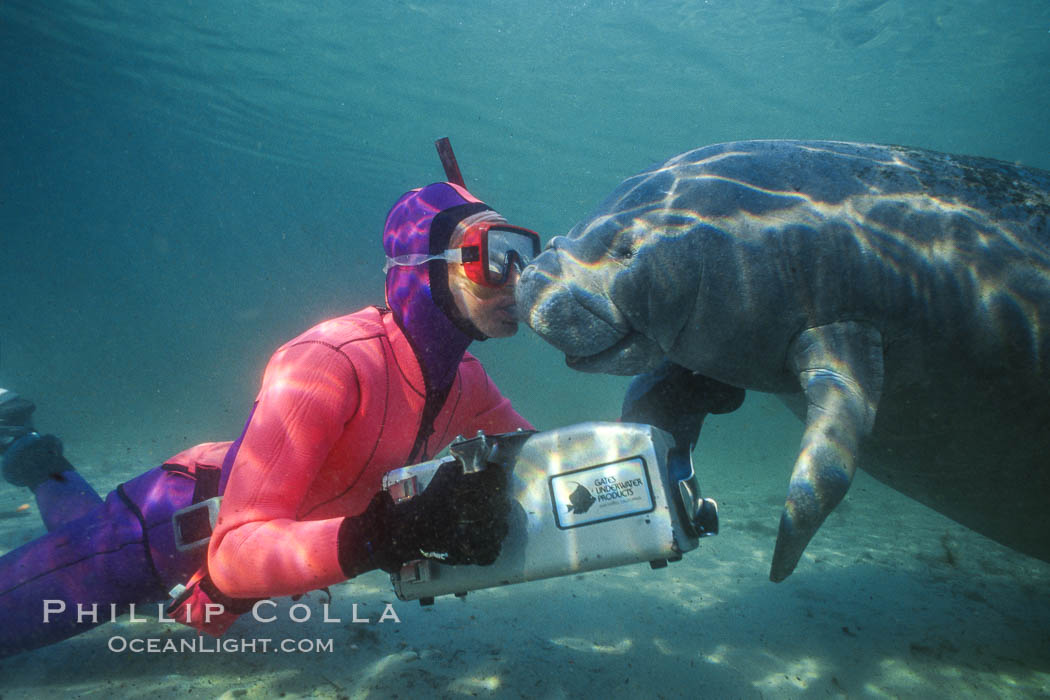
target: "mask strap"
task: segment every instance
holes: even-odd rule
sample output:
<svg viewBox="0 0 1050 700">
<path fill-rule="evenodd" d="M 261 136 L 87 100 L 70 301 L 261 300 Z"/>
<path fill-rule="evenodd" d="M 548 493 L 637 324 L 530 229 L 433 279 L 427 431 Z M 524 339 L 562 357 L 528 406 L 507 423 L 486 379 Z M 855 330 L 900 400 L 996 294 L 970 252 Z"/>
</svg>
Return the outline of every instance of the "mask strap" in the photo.
<svg viewBox="0 0 1050 700">
<path fill-rule="evenodd" d="M 444 253 L 435 255 L 421 254 L 410 254 L 386 258 L 386 263 L 383 269 L 384 274 L 395 267 L 403 266 L 408 267 L 420 265 L 435 260 L 443 260 L 449 263 L 462 263 L 462 249 L 456 249 L 445 250 Z"/>
</svg>

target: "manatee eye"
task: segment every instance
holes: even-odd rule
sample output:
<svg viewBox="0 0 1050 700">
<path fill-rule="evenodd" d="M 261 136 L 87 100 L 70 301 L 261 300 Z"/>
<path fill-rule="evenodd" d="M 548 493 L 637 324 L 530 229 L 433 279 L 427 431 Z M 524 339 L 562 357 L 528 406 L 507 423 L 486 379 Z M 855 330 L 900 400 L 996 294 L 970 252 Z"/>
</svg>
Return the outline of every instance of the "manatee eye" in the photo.
<svg viewBox="0 0 1050 700">
<path fill-rule="evenodd" d="M 637 249 L 636 242 L 633 236 L 627 234 L 619 236 L 610 251 L 610 256 L 616 260 L 630 260 L 634 255 Z"/>
</svg>

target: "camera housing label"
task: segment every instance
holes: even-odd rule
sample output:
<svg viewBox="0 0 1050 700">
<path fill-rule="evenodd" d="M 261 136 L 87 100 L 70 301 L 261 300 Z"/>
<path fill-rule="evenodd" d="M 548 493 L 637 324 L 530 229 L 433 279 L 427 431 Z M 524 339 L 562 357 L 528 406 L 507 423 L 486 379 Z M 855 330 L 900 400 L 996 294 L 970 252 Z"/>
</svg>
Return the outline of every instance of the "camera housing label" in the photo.
<svg viewBox="0 0 1050 700">
<path fill-rule="evenodd" d="M 564 529 L 650 512 L 655 509 L 651 483 L 645 462 L 640 456 L 624 460 L 551 476 L 549 481 L 551 500 L 557 526 Z"/>
</svg>

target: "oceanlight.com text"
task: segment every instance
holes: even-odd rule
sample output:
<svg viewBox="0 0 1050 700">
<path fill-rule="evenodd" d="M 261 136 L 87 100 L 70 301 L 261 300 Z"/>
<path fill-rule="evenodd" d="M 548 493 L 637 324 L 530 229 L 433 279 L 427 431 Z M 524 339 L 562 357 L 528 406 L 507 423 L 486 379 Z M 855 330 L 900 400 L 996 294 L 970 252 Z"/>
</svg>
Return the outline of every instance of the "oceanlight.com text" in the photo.
<svg viewBox="0 0 1050 700">
<path fill-rule="evenodd" d="M 249 639 L 219 638 L 200 636 L 185 638 L 128 638 L 121 636 L 112 636 L 106 645 L 112 653 L 235 653 L 312 653 L 317 654 L 334 652 L 334 644 L 332 639 L 292 639 L 288 638 L 277 640 L 266 638 Z"/>
</svg>

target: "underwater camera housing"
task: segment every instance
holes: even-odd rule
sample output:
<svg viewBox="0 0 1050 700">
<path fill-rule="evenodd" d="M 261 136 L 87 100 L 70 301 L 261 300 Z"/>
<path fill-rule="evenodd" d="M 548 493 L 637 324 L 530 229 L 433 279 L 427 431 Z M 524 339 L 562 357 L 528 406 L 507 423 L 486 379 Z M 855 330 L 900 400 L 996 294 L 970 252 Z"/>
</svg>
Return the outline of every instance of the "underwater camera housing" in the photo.
<svg viewBox="0 0 1050 700">
<path fill-rule="evenodd" d="M 441 465 L 457 460 L 466 472 L 492 468 L 509 469 L 508 494 L 511 506 L 507 534 L 496 562 L 488 566 L 465 565 L 449 566 L 430 559 L 409 562 L 390 578 L 398 598 L 431 604 L 435 596 L 449 594 L 464 595 L 469 591 L 647 561 L 657 569 L 698 547 L 699 539 L 718 532 L 717 504 L 701 496 L 689 449 L 677 449 L 670 434 L 647 424 L 590 422 L 542 432 L 524 431 L 456 440 L 449 448 L 450 456 L 393 470 L 384 476 L 383 486 L 397 502 L 420 494 Z"/>
</svg>

